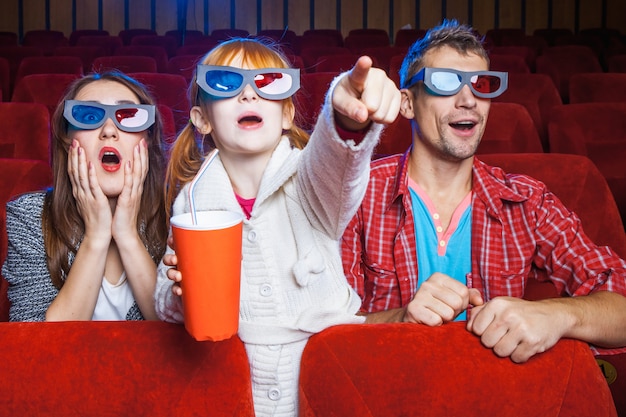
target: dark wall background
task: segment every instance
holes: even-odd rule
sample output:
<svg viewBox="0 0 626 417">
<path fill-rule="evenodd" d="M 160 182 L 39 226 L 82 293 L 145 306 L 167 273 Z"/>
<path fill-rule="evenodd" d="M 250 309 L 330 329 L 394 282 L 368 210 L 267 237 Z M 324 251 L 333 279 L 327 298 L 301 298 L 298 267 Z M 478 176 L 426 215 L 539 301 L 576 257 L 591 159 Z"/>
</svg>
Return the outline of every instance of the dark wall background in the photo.
<svg viewBox="0 0 626 417">
<path fill-rule="evenodd" d="M 472 25 L 481 32 L 491 28 L 524 28 L 529 35 L 537 28 L 568 28 L 574 31 L 589 28 L 616 28 L 626 35 L 626 1 L 622 0 L 368 0 L 119 0 L 2 0 L 0 7 L 0 31 L 11 31 L 21 35 L 29 30 L 40 29 L 61 30 L 68 36 L 74 29 L 106 29 L 112 34 L 128 28 L 151 28 L 161 34 L 181 27 L 210 33 L 213 29 L 230 28 L 246 29 L 253 34 L 262 29 L 288 28 L 299 34 L 310 28 L 338 28 L 345 34 L 353 28 L 371 27 L 386 29 L 392 36 L 400 28 L 407 25 L 416 28 L 429 28 L 445 18 L 454 18 Z"/>
</svg>

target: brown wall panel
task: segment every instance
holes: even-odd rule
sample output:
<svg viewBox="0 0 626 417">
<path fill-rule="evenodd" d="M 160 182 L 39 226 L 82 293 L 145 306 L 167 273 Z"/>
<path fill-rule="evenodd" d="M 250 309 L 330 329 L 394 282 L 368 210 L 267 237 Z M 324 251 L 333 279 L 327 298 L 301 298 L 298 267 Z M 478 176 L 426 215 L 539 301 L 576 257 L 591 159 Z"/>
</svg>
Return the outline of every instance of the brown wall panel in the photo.
<svg viewBox="0 0 626 417">
<path fill-rule="evenodd" d="M 262 0 L 261 21 L 261 29 L 284 29 L 284 13 L 283 0 Z M 289 24 L 291 31 L 291 10 L 290 8 Z M 308 16 L 308 9 L 307 14 Z"/>
<path fill-rule="evenodd" d="M 535 29 L 540 29 L 548 27 L 548 3 L 544 0 L 526 0 L 526 32 L 528 35 L 532 35 Z"/>
<path fill-rule="evenodd" d="M 124 0 L 103 0 L 102 14 L 103 26 L 112 34 L 117 34 L 124 29 Z"/>
<path fill-rule="evenodd" d="M 45 0 L 23 0 L 25 14 L 24 15 L 23 28 L 25 33 L 31 30 L 45 29 Z"/>
<path fill-rule="evenodd" d="M 367 3 L 367 28 L 373 28 L 382 29 L 389 32 L 389 28 L 390 10 L 389 2 L 385 1 L 375 0 L 368 0 Z"/>
<path fill-rule="evenodd" d="M 50 29 L 55 30 L 62 31 L 68 38 L 72 30 L 72 22 L 71 18 L 72 10 L 72 0 L 55 0 L 54 4 L 50 4 Z"/>
<path fill-rule="evenodd" d="M 580 9 L 580 24 L 579 29 L 594 28 L 601 27 L 602 23 L 602 9 L 600 6 L 601 1 L 597 4 L 586 2 L 581 2 Z"/>
<path fill-rule="evenodd" d="M 466 0 L 448 0 L 446 6 L 446 17 L 450 19 L 453 18 L 457 20 L 462 23 L 469 23 L 468 9 L 468 5 Z"/>
<path fill-rule="evenodd" d="M 522 28 L 522 13 L 521 0 L 507 0 L 505 1 L 500 1 L 499 26 L 503 28 Z"/>
<path fill-rule="evenodd" d="M 617 29 L 626 35 L 626 1 L 622 0 L 514 0 L 472 0 L 472 11 L 468 10 L 468 0 L 395 0 L 391 11 L 390 2 L 376 0 L 188 0 L 187 29 L 209 31 L 236 26 L 255 34 L 260 23 L 261 28 L 276 29 L 285 28 L 285 12 L 283 8 L 287 5 L 287 27 L 299 34 L 310 28 L 313 21 L 313 28 L 340 28 L 345 36 L 351 29 L 366 27 L 386 29 L 393 36 L 398 29 L 405 25 L 427 29 L 441 22 L 443 17 L 456 18 L 463 22 L 471 22 L 476 29 L 482 32 L 494 27 L 523 27 L 529 35 L 536 29 L 550 26 L 558 28 L 582 29 L 601 26 L 605 22 L 607 27 Z M 131 28 L 153 28 L 160 34 L 178 27 L 177 2 L 173 0 L 102 0 L 102 8 L 98 8 L 99 0 L 49 0 L 50 12 L 46 17 L 46 0 L 1 0 L 0 5 L 0 31 L 25 32 L 29 30 L 45 29 L 48 22 L 52 30 L 61 30 L 69 36 L 73 27 L 77 29 L 97 29 L 101 20 L 104 29 L 115 35 L 127 25 Z M 19 4 L 25 12 L 20 23 Z M 127 22 L 124 15 L 126 5 L 128 9 Z M 548 7 L 549 2 L 553 5 L 551 13 Z M 604 16 L 603 3 L 607 4 Z M 315 15 L 310 16 L 311 6 Z M 234 9 L 234 24 L 231 17 Z M 74 3 L 76 10 L 70 10 Z"/>
<path fill-rule="evenodd" d="M 288 0 L 288 23 L 289 29 L 294 31 L 295 33 L 300 34 L 309 28 L 310 24 L 309 22 L 310 6 L 308 1 L 296 0 Z M 282 19 L 281 21 L 281 26 L 277 27 L 282 28 Z M 282 14 L 279 16 L 282 18 Z"/>
<path fill-rule="evenodd" d="M 444 16 L 442 16 L 442 0 L 427 0 L 425 1 L 420 1 L 420 27 L 426 29 L 434 26 L 440 23 Z"/>
<path fill-rule="evenodd" d="M 234 0 L 235 4 L 235 27 L 239 29 L 243 29 L 248 31 L 249 33 L 253 34 L 257 32 L 257 23 L 256 25 L 257 17 L 257 0 Z"/>
<path fill-rule="evenodd" d="M 76 2 L 76 29 L 98 29 L 98 19 L 99 15 L 98 6 L 98 0 L 83 0 Z M 107 27 L 103 27 L 104 30 L 111 30 Z M 116 36 L 117 32 L 113 33 L 109 33 Z"/>
<path fill-rule="evenodd" d="M 495 0 L 474 0 L 473 7 L 472 19 L 473 25 L 479 32 L 484 34 L 487 30 L 494 27 L 495 15 Z"/>
<path fill-rule="evenodd" d="M 1 10 L 0 17 L 0 31 L 7 31 L 17 33 L 19 29 L 18 8 L 18 0 L 4 0 L 0 9 Z"/>
<path fill-rule="evenodd" d="M 626 1 L 622 0 L 608 0 L 607 9 L 607 27 L 612 29 L 621 28 L 622 35 L 626 35 Z"/>
<path fill-rule="evenodd" d="M 342 0 L 341 3 L 341 30 L 345 38 L 350 30 L 363 27 L 363 6 L 362 0 L 354 0 L 350 1 Z"/>
<path fill-rule="evenodd" d="M 210 33 L 212 30 L 219 29 L 229 28 L 231 24 L 230 20 L 231 18 L 231 0 L 212 0 L 207 4 L 209 4 L 208 11 L 208 24 L 209 28 L 208 32 Z"/>
<path fill-rule="evenodd" d="M 188 7 L 186 18 L 187 20 L 187 24 L 186 28 L 189 30 L 196 30 L 204 32 L 205 10 L 205 2 L 201 0 L 197 0 L 192 2 Z M 178 29 L 178 24 L 177 24 L 175 29 Z"/>
<path fill-rule="evenodd" d="M 150 29 L 152 26 L 152 0 L 134 0 L 128 4 L 129 13 L 128 20 L 128 28 L 139 28 Z M 163 25 L 165 19 L 167 19 L 167 15 L 172 15 L 172 13 L 167 13 L 164 15 L 159 15 L 155 18 L 157 26 L 156 30 L 160 33 L 159 26 L 169 29 L 170 25 Z M 157 11 L 161 9 L 165 0 L 156 0 L 155 7 Z M 124 18 L 122 13 L 121 18 Z"/>
<path fill-rule="evenodd" d="M 319 0 L 310 0 L 314 2 L 314 27 L 322 29 L 337 29 L 337 0 L 329 0 L 325 1 Z M 310 24 L 307 23 L 306 29 L 310 29 Z M 343 4 L 347 0 L 341 0 Z M 304 33 L 296 31 L 297 34 Z"/>
<path fill-rule="evenodd" d="M 575 6 L 576 0 L 553 0 L 552 27 L 557 28 L 568 28 L 574 31 L 575 27 Z M 597 6 L 601 6 L 599 0 L 598 2 L 594 2 Z"/>
<path fill-rule="evenodd" d="M 394 3 L 394 19 L 393 34 L 394 34 L 403 27 L 410 25 L 410 27 L 415 29 L 419 29 L 419 24 L 416 24 L 416 6 L 415 1 L 411 0 L 396 0 Z"/>
</svg>

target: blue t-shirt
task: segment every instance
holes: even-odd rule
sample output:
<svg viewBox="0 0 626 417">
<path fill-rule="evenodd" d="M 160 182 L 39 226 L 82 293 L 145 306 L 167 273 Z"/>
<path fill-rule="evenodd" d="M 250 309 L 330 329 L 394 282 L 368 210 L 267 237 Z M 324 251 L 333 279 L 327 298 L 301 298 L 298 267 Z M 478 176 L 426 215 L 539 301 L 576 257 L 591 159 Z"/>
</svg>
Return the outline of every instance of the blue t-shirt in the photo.
<svg viewBox="0 0 626 417">
<path fill-rule="evenodd" d="M 443 273 L 467 285 L 466 275 L 471 272 L 471 192 L 455 210 L 447 230 L 443 230 L 439 216 L 429 198 L 414 182 L 410 181 L 409 188 L 411 196 L 415 224 L 416 246 L 418 265 L 418 287 L 435 272 Z M 462 311 L 454 321 L 466 321 L 466 311 Z"/>
</svg>

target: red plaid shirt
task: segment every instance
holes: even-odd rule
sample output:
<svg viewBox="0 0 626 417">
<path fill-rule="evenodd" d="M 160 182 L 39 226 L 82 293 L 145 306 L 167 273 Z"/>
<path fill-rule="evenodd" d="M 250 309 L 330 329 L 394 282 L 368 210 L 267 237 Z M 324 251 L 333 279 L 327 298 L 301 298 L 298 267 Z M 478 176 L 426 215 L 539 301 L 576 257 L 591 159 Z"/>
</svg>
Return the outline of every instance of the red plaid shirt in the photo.
<svg viewBox="0 0 626 417">
<path fill-rule="evenodd" d="M 475 159 L 473 170 L 472 228 L 472 271 L 467 277 L 468 286 L 479 289 L 486 301 L 498 296 L 523 297 L 529 278 L 553 281 L 559 294 L 577 296 L 600 290 L 614 291 L 626 296 L 626 263 L 610 248 L 596 246 L 583 232 L 579 218 L 565 207 L 541 182 L 524 175 L 507 175 L 499 168 L 489 166 Z M 361 206 L 347 228 L 342 241 L 342 252 L 344 268 L 347 278 L 362 299 L 362 310 L 366 312 L 382 311 L 407 305 L 417 290 L 418 274 L 413 213 L 407 183 L 408 153 L 392 156 L 373 161 L 369 186 Z"/>
</svg>

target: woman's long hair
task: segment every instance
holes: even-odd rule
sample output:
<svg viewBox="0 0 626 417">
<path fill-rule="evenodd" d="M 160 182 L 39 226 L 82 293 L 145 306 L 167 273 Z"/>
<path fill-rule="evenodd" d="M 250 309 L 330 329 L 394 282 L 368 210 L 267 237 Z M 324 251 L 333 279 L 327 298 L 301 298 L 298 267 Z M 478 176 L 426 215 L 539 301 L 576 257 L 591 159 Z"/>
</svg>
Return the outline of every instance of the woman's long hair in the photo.
<svg viewBox="0 0 626 417">
<path fill-rule="evenodd" d="M 157 104 L 143 85 L 120 72 L 112 71 L 108 72 L 91 74 L 77 80 L 70 86 L 54 112 L 51 122 L 52 134 L 52 150 L 53 188 L 49 190 L 46 196 L 42 216 L 42 223 L 47 261 L 52 281 L 57 288 L 61 288 L 70 268 L 70 258 L 74 257 L 84 234 L 85 226 L 77 207 L 68 173 L 68 152 L 71 142 L 68 133 L 69 125 L 63 115 L 64 101 L 73 99 L 86 86 L 96 81 L 103 80 L 120 83 L 130 89 L 139 99 L 140 104 Z M 163 188 L 165 161 L 162 145 L 162 134 L 161 119 L 157 110 L 155 117 L 155 122 L 148 130 L 147 139 L 149 163 L 149 169 L 144 182 L 137 222 L 138 232 L 143 242 L 155 263 L 159 262 L 165 251 L 168 229 L 168 223 L 165 210 Z"/>
<path fill-rule="evenodd" d="M 181 131 L 172 147 L 166 175 L 166 207 L 169 217 L 174 200 L 184 185 L 192 180 L 202 164 L 205 155 L 216 147 L 210 133 L 197 140 L 195 129 L 191 122 Z M 229 65 L 236 57 L 241 57 L 243 63 L 248 65 L 252 68 L 290 68 L 288 61 L 275 45 L 259 39 L 235 38 L 220 44 L 211 50 L 200 62 L 205 65 Z M 196 75 L 195 73 L 189 88 L 189 97 L 192 106 L 197 106 L 204 110 L 207 101 L 212 99 L 200 89 L 196 82 Z M 292 146 L 302 149 L 307 143 L 309 135 L 295 124 L 284 134 L 290 138 Z M 295 109 L 293 96 L 284 100 L 284 105 Z M 296 114 L 296 123 L 298 118 Z"/>
</svg>

